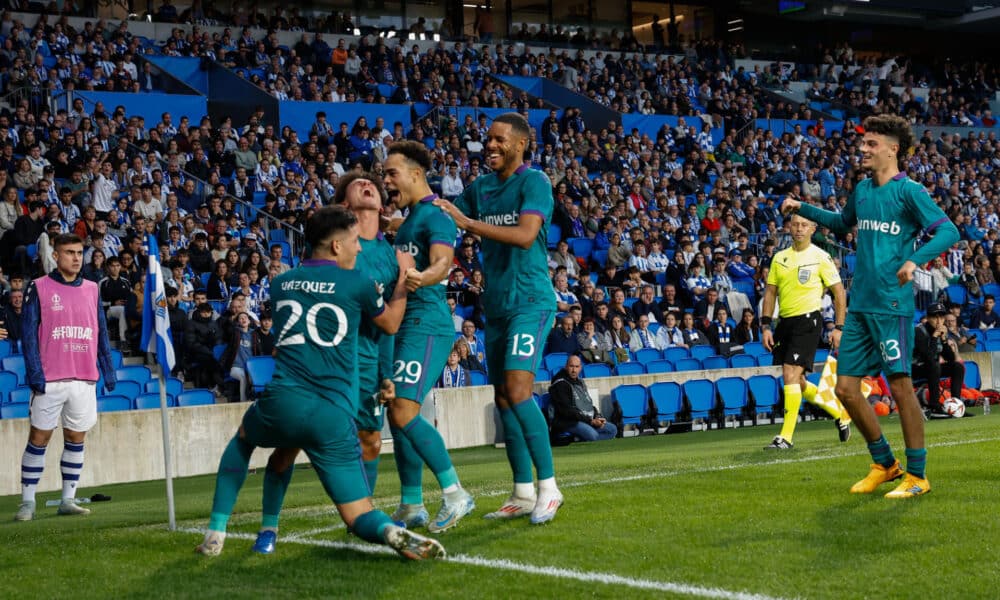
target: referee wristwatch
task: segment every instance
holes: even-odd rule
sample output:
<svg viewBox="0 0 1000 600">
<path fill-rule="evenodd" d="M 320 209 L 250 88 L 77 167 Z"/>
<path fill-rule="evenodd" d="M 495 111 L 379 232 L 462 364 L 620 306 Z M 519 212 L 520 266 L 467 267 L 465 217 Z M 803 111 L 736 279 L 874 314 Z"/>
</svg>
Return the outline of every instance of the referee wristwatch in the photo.
<svg viewBox="0 0 1000 600">
<path fill-rule="evenodd" d="M 844 329 L 844 325 L 842 324 L 835 324 L 835 330 L 839 331 L 843 331 Z"/>
</svg>

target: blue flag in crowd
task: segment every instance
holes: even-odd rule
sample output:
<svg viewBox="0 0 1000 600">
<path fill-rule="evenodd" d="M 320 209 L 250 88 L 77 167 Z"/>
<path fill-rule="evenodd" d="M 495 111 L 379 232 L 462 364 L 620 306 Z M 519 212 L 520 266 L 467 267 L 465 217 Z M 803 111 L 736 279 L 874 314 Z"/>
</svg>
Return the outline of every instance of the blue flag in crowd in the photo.
<svg viewBox="0 0 1000 600">
<path fill-rule="evenodd" d="M 170 323 L 165 293 L 165 285 L 159 261 L 158 247 L 154 237 L 147 233 L 147 240 L 149 259 L 145 285 L 143 310 L 141 348 L 147 352 L 154 352 L 163 370 L 164 379 L 169 376 L 175 364 L 175 357 L 170 328 Z"/>
</svg>

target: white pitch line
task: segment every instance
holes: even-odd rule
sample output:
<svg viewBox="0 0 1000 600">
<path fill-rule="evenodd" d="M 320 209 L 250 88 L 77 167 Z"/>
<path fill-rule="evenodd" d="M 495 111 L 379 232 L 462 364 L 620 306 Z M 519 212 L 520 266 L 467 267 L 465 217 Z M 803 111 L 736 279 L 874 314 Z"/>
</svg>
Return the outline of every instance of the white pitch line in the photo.
<svg viewBox="0 0 1000 600">
<path fill-rule="evenodd" d="M 637 589 L 672 593 L 695 597 L 725 600 L 781 600 L 781 598 L 762 594 L 732 591 L 719 588 L 627 577 L 616 574 L 534 565 L 503 559 L 491 559 L 473 555 L 457 554 L 446 557 L 445 562 L 497 570 L 510 571 L 545 577 L 551 577 L 587 583 L 622 586 Z M 395 551 L 382 545 L 341 541 L 305 539 L 288 537 L 282 538 L 283 542 L 310 546 L 352 551 L 377 555 L 396 555 Z M 227 539 L 255 540 L 257 535 L 246 533 L 228 533 Z M 192 528 L 179 528 L 178 532 L 189 533 L 204 533 L 204 529 Z"/>
<path fill-rule="evenodd" d="M 821 454 L 792 458 L 782 458 L 758 462 L 744 462 L 686 469 L 647 472 L 600 479 L 564 480 L 558 481 L 561 489 L 620 483 L 735 470 L 756 467 L 766 467 L 771 465 L 792 464 L 828 460 L 847 457 L 868 455 L 866 450 Z M 334 518 L 340 518 L 332 507 L 320 505 L 287 509 L 282 511 L 283 516 L 313 517 L 328 516 Z M 960 439 L 940 442 L 928 445 L 928 448 L 961 446 L 980 443 L 1000 441 L 1000 436 L 986 438 Z M 504 497 L 510 494 L 510 488 L 489 490 L 469 490 L 476 498 Z M 430 500 L 437 500 L 440 496 L 439 491 L 427 491 L 424 496 Z M 241 515 L 233 515 L 231 522 L 242 523 Z M 340 530 L 341 526 L 325 527 L 324 531 Z M 244 513 L 250 516 L 252 520 L 257 518 L 255 513 Z M 378 502 L 376 508 L 384 503 Z M 390 502 L 384 506 L 391 506 Z"/>
</svg>

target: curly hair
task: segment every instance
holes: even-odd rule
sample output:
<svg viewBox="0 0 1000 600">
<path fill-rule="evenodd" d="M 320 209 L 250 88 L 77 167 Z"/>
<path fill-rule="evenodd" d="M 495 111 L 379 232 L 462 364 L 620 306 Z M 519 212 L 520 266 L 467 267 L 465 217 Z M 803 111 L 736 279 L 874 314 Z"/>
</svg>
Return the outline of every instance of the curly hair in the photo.
<svg viewBox="0 0 1000 600">
<path fill-rule="evenodd" d="M 863 123 L 864 131 L 890 137 L 896 140 L 899 145 L 899 151 L 897 157 L 899 164 L 903 164 L 909 155 L 910 149 L 914 146 L 915 138 L 909 123 L 905 118 L 897 115 L 878 115 L 867 117 Z"/>
</svg>

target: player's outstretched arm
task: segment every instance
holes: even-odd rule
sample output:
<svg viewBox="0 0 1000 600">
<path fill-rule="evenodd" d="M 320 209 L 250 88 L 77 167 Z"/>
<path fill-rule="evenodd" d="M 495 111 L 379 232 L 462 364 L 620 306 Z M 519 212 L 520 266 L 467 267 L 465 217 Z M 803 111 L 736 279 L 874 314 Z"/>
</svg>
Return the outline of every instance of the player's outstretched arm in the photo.
<svg viewBox="0 0 1000 600">
<path fill-rule="evenodd" d="M 834 232 L 843 234 L 849 232 L 856 223 L 854 208 L 854 196 L 852 195 L 849 199 L 842 213 L 825 210 L 789 197 L 782 202 L 781 213 L 786 214 L 797 213 L 803 217 L 830 229 Z"/>
<path fill-rule="evenodd" d="M 433 202 L 453 218 L 458 228 L 473 234 L 502 243 L 516 246 L 523 249 L 528 249 L 533 245 L 544 222 L 542 215 L 531 212 L 524 212 L 520 213 L 517 224 L 508 226 L 489 224 L 466 216 L 451 202 L 439 198 Z"/>
</svg>

